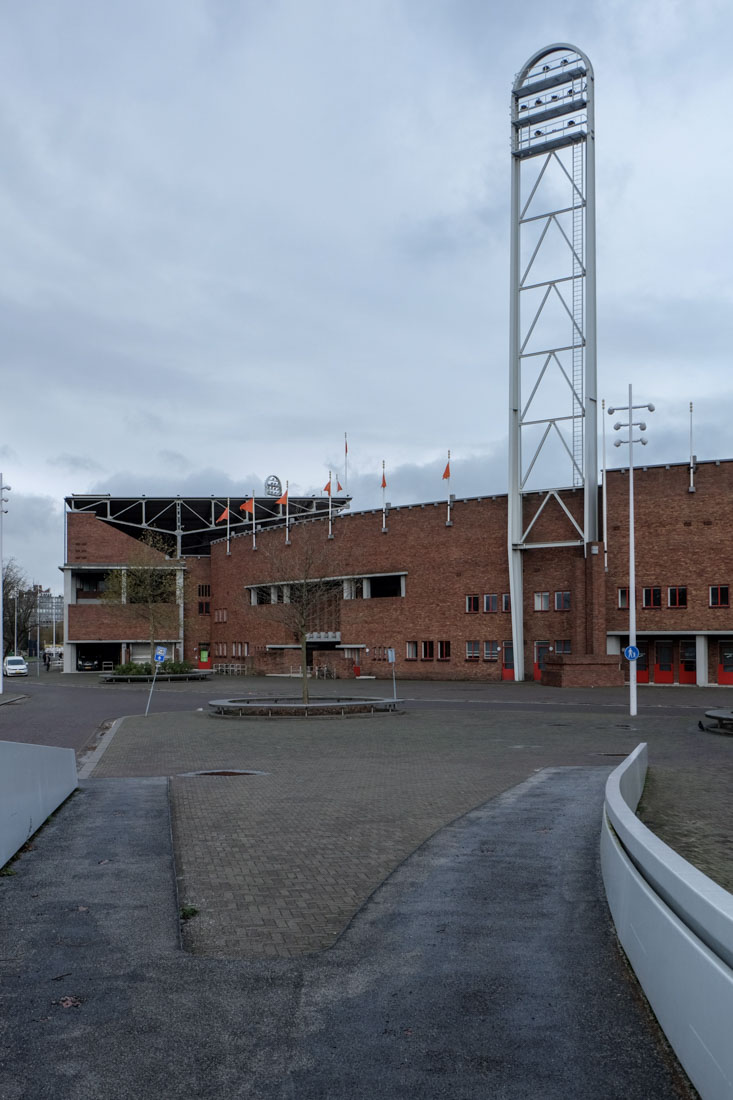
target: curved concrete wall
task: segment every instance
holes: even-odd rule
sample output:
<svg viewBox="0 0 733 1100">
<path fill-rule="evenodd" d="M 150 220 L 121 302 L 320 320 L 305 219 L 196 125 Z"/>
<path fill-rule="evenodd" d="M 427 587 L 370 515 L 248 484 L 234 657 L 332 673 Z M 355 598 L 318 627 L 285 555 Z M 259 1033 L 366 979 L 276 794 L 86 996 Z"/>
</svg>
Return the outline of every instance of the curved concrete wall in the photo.
<svg viewBox="0 0 733 1100">
<path fill-rule="evenodd" d="M 0 867 L 6 863 L 78 785 L 75 755 L 73 749 L 0 741 Z"/>
<path fill-rule="evenodd" d="M 647 767 L 647 748 L 642 743 L 608 779 L 601 839 L 602 870 L 607 898 L 622 946 L 669 1041 L 703 1100 L 730 1100 L 733 1095 L 733 1049 L 731 1025 L 733 1018 L 733 896 L 684 860 L 643 825 L 634 813 L 642 793 Z"/>
</svg>

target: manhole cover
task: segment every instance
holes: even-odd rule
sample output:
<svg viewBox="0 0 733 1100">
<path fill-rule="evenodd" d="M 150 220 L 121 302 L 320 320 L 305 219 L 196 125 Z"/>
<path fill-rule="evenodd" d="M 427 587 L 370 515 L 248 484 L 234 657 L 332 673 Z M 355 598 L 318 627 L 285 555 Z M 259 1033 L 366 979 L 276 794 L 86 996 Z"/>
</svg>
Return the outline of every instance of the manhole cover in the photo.
<svg viewBox="0 0 733 1100">
<path fill-rule="evenodd" d="M 213 776 L 229 777 L 234 776 L 249 776 L 266 775 L 267 773 L 261 771 L 228 769 L 219 769 L 215 770 L 208 770 L 185 773 L 180 773 L 178 777 L 190 777 Z"/>
</svg>

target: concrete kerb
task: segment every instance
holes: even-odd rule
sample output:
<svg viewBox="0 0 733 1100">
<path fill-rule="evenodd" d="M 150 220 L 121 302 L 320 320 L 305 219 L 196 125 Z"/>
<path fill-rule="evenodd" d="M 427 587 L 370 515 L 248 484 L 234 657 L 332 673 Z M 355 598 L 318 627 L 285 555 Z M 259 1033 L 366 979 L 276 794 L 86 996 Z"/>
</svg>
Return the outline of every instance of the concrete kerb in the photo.
<svg viewBox="0 0 733 1100">
<path fill-rule="evenodd" d="M 78 776 L 79 780 L 84 780 L 90 777 L 108 748 L 125 719 L 124 716 L 115 720 L 102 736 L 95 748 L 83 755 L 79 762 Z"/>
</svg>

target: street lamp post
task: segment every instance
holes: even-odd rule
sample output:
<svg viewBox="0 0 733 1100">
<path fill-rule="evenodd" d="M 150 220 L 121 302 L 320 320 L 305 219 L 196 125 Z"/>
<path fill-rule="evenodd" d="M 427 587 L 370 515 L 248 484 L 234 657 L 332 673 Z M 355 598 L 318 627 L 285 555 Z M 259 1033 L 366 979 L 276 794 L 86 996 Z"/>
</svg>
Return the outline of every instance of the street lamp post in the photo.
<svg viewBox="0 0 733 1100">
<path fill-rule="evenodd" d="M 10 491 L 11 487 L 4 484 L 2 475 L 0 472 L 0 695 L 2 695 L 4 688 L 4 579 L 2 538 L 3 530 L 3 515 L 7 513 L 4 504 L 8 502 L 8 499 L 2 495 L 5 491 Z"/>
<path fill-rule="evenodd" d="M 609 407 L 608 412 L 610 416 L 617 412 L 628 411 L 628 421 L 614 424 L 614 431 L 627 427 L 629 435 L 628 441 L 620 438 L 615 441 L 614 446 L 618 447 L 627 442 L 629 447 L 629 590 L 628 594 L 629 610 L 629 649 L 636 650 L 636 596 L 635 551 L 634 490 L 634 472 L 633 443 L 638 442 L 645 446 L 648 441 L 643 435 L 634 440 L 634 429 L 638 428 L 643 433 L 646 429 L 646 425 L 643 421 L 633 422 L 633 409 L 643 409 L 654 412 L 654 404 L 633 405 L 632 384 L 629 384 L 628 397 L 628 406 Z M 630 716 L 637 716 L 637 668 L 636 657 L 629 657 L 629 683 L 630 699 L 629 708 Z"/>
</svg>

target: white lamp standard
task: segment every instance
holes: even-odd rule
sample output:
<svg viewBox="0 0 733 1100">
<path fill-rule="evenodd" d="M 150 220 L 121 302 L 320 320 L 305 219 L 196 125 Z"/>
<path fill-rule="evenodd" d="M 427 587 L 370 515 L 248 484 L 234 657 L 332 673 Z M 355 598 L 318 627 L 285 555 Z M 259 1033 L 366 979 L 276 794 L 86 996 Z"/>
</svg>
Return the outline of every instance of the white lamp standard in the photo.
<svg viewBox="0 0 733 1100">
<path fill-rule="evenodd" d="M 3 527 L 3 516 L 8 511 L 2 506 L 9 501 L 2 494 L 6 491 L 10 491 L 11 487 L 7 485 L 3 484 L 2 474 L 0 472 L 0 696 L 3 692 L 4 688 L 3 678 L 4 666 L 4 639 L 3 635 L 4 625 L 4 579 L 2 539 Z"/>
<path fill-rule="evenodd" d="M 633 422 L 633 409 L 643 409 L 654 412 L 654 404 L 633 405 L 632 388 L 630 383 L 629 387 L 628 406 L 609 407 L 608 411 L 609 415 L 619 412 L 628 412 L 628 421 L 614 423 L 614 430 L 628 428 L 629 436 L 627 440 L 618 438 L 613 445 L 618 447 L 627 442 L 629 447 L 629 590 L 628 594 L 629 610 L 629 650 L 633 652 L 629 656 L 630 717 L 637 715 L 637 656 L 632 655 L 636 647 L 636 592 L 634 514 L 634 474 L 633 443 L 638 442 L 645 446 L 649 440 L 641 436 L 634 440 L 634 429 L 638 428 L 642 432 L 646 430 L 646 425 L 643 421 Z"/>
</svg>

